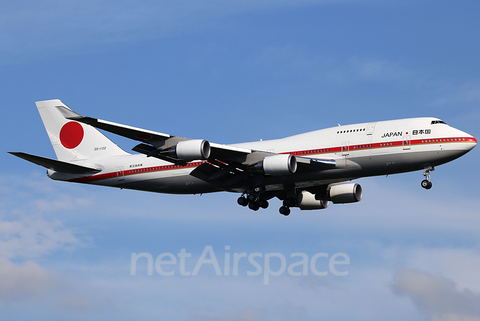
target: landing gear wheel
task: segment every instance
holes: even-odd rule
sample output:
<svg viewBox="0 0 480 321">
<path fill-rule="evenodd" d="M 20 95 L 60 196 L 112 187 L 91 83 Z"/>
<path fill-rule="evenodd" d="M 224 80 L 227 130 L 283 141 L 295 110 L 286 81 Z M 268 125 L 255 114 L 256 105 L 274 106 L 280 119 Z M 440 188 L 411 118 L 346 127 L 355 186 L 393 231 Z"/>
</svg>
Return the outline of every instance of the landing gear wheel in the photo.
<svg viewBox="0 0 480 321">
<path fill-rule="evenodd" d="M 431 171 L 435 170 L 434 169 L 434 167 L 430 166 L 426 167 L 425 168 L 425 172 L 423 173 L 423 177 L 424 175 L 426 179 L 421 182 L 421 186 L 427 190 L 431 188 L 432 186 L 431 177 L 430 179 Z"/>
<path fill-rule="evenodd" d="M 283 216 L 287 216 L 290 214 L 290 210 L 289 207 L 285 206 L 281 206 L 279 210 L 280 214 L 285 215 Z"/>
<path fill-rule="evenodd" d="M 433 184 L 432 183 L 432 182 L 427 180 L 423 180 L 421 183 L 421 186 L 426 189 L 427 189 L 427 190 L 431 188 Z"/>
<path fill-rule="evenodd" d="M 283 206 L 286 207 L 291 207 L 296 205 L 296 200 L 293 198 L 288 198 L 283 201 Z"/>
<path fill-rule="evenodd" d="M 258 211 L 258 210 L 260 206 L 259 207 L 258 203 L 252 202 L 251 201 L 248 205 L 249 208 L 254 211 Z"/>
<path fill-rule="evenodd" d="M 269 204 L 268 201 L 261 199 L 258 202 L 259 206 L 264 209 L 268 208 Z"/>
<path fill-rule="evenodd" d="M 242 206 L 247 206 L 248 204 L 248 200 L 243 196 L 242 196 L 237 199 L 237 203 Z"/>
<path fill-rule="evenodd" d="M 253 194 L 249 194 L 247 197 L 248 201 L 251 202 L 255 202 L 257 198 L 257 196 Z"/>
</svg>

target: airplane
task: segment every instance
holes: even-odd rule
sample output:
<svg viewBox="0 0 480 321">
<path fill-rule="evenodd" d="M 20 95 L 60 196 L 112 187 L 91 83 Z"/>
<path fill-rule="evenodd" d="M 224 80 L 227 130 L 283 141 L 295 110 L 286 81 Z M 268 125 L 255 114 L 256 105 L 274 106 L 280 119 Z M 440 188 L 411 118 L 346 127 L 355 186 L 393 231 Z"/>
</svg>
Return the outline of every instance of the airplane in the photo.
<svg viewBox="0 0 480 321">
<path fill-rule="evenodd" d="M 283 202 L 278 212 L 288 217 L 292 207 L 308 210 L 326 209 L 330 202 L 336 204 L 353 203 L 361 200 L 363 193 L 361 186 L 351 181 L 359 178 L 423 170 L 422 188 L 428 189 L 432 188 L 431 173 L 435 167 L 453 160 L 467 153 L 476 146 L 477 140 L 472 136 L 448 125 L 438 118 L 426 117 L 374 122 L 340 126 L 304 133 L 280 139 L 226 145 L 211 142 L 201 139 L 191 139 L 129 126 L 80 115 L 69 108 L 58 99 L 35 102 L 57 157 L 57 160 L 20 152 L 9 153 L 46 168 L 48 177 L 55 180 L 171 194 L 199 194 L 223 191 L 240 193 L 237 203 L 254 211 L 267 208 L 270 200 L 276 197 Z M 136 154 L 126 152 L 101 133 L 98 129 L 119 135 L 140 142 L 133 149 Z"/>
</svg>

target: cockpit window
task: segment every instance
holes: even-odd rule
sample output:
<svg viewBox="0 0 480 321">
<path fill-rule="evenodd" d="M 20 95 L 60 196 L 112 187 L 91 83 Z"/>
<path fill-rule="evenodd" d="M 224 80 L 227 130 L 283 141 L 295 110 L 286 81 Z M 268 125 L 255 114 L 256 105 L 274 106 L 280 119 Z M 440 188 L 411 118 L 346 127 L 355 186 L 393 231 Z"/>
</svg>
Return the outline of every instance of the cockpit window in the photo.
<svg viewBox="0 0 480 321">
<path fill-rule="evenodd" d="M 433 124 L 445 124 L 446 126 L 446 123 L 444 121 L 440 120 L 434 120 L 430 123 Z"/>
</svg>

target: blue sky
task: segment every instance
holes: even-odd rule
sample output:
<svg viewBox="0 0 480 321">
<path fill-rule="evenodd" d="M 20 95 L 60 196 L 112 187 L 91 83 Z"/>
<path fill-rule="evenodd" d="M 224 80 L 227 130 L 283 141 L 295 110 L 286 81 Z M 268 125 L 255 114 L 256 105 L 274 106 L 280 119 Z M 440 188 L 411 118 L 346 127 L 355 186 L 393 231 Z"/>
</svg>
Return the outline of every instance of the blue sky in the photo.
<svg viewBox="0 0 480 321">
<path fill-rule="evenodd" d="M 114 320 L 266 320 L 317 319 L 354 320 L 480 320 L 480 235 L 478 147 L 457 161 L 438 167 L 432 174 L 434 186 L 429 192 L 420 188 L 421 172 L 361 179 L 365 199 L 354 205 L 332 205 L 325 211 L 295 211 L 287 218 L 278 214 L 275 200 L 267 211 L 252 212 L 235 204 L 237 195 L 225 193 L 197 196 L 165 195 L 55 182 L 47 178 L 43 169 L 9 155 L 6 151 L 23 151 L 49 157 L 55 156 L 33 102 L 57 98 L 81 114 L 153 130 L 220 143 L 232 143 L 282 137 L 341 124 L 431 115 L 478 137 L 480 116 L 479 1 L 216 1 L 17 1 L 0 3 L 0 94 L 3 103 L 0 185 L 0 318 L 11 320 Z M 248 276 L 254 266 L 240 260 L 238 275 L 216 275 L 212 264 L 204 264 L 196 276 L 181 276 L 177 268 L 174 276 L 147 275 L 146 261 L 138 261 L 137 275 L 131 276 L 131 253 L 149 253 L 155 258 L 162 253 L 192 253 L 186 267 L 191 272 L 205 248 L 211 245 L 223 270 L 225 253 L 279 253 L 292 263 L 291 253 L 305 253 L 310 259 L 317 253 L 346 253 L 351 263 L 338 268 L 349 272 L 347 276 L 288 275 L 272 276 L 266 286 L 262 275 Z M 127 151 L 136 143 L 109 135 Z M 318 258 L 318 269 L 328 270 L 328 260 Z M 280 261 L 272 259 L 272 271 L 280 267 Z"/>
</svg>

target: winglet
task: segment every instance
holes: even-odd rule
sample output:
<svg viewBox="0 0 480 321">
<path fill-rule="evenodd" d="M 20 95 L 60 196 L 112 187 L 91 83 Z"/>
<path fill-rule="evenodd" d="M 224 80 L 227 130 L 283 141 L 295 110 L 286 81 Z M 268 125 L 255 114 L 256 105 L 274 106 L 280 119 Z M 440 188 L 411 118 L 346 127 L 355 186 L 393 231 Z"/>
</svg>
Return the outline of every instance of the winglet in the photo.
<svg viewBox="0 0 480 321">
<path fill-rule="evenodd" d="M 60 113 L 67 119 L 74 120 L 81 118 L 83 118 L 84 117 L 80 115 L 69 108 L 68 108 L 65 106 L 55 106 Z"/>
</svg>

